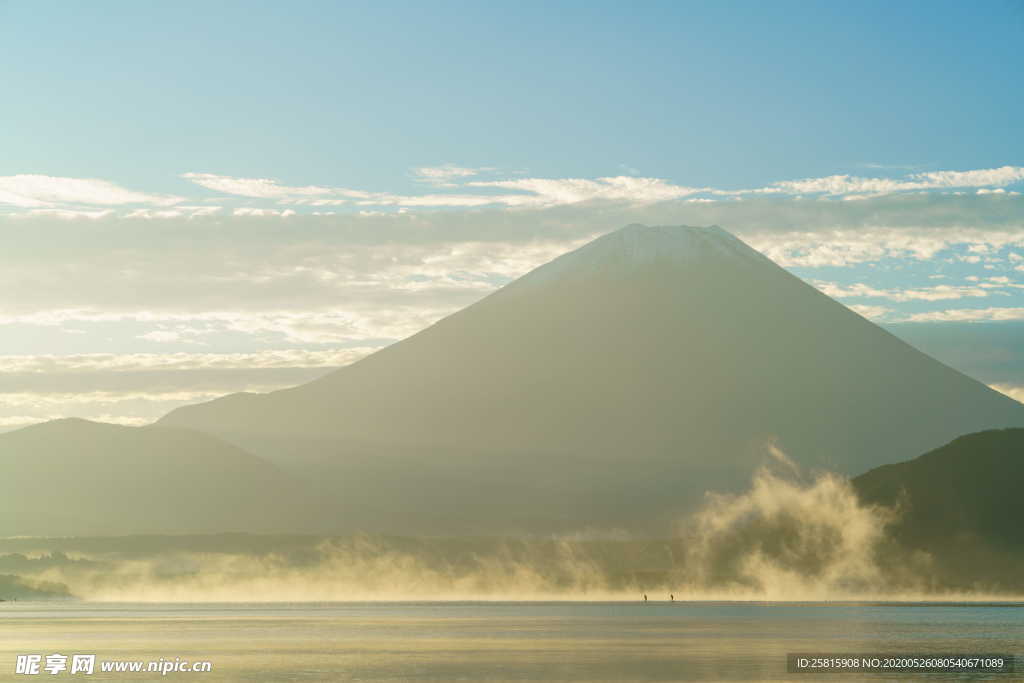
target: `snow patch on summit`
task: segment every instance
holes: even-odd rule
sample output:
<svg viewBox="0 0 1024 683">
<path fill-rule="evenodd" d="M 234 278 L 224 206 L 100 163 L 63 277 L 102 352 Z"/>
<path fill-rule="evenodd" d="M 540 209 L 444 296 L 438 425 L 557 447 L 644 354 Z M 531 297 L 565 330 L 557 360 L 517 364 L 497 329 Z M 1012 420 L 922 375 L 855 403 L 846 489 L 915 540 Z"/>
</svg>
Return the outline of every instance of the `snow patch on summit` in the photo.
<svg viewBox="0 0 1024 683">
<path fill-rule="evenodd" d="M 633 224 L 607 234 L 538 268 L 525 276 L 521 281 L 536 284 L 562 278 L 573 273 L 591 273 L 615 271 L 624 272 L 661 263 L 683 266 L 726 264 L 741 265 L 748 267 L 770 265 L 777 268 L 775 263 L 728 232 L 717 226 L 700 227 L 680 226 L 649 226 Z"/>
</svg>

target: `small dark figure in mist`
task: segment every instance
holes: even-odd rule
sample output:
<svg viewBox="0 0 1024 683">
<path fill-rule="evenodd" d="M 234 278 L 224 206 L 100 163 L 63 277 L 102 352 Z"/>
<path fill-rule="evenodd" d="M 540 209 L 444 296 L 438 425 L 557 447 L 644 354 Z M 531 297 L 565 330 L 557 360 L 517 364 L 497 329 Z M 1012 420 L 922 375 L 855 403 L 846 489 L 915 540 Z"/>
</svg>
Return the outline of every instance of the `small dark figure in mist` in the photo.
<svg viewBox="0 0 1024 683">
<path fill-rule="evenodd" d="M 644 592 L 643 597 L 644 602 L 647 602 L 648 598 L 646 592 L 645 594 Z"/>
<path fill-rule="evenodd" d="M 674 602 L 674 594 L 671 594 L 670 592 L 670 601 L 673 602 Z"/>
</svg>

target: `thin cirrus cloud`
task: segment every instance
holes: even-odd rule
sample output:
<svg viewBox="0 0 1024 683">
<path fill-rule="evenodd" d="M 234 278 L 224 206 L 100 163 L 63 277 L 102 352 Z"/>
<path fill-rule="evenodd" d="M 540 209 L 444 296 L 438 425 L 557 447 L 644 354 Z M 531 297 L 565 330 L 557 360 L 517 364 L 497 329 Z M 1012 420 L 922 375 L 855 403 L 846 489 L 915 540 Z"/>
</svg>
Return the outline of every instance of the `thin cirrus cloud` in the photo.
<svg viewBox="0 0 1024 683">
<path fill-rule="evenodd" d="M 543 204 L 572 204 L 595 200 L 653 202 L 677 199 L 705 191 L 709 188 L 694 188 L 675 185 L 661 179 L 626 176 L 614 176 L 595 179 L 545 179 L 533 178 L 499 181 L 475 181 L 467 183 L 468 187 L 493 188 L 521 191 L 536 198 L 537 202 Z"/>
<path fill-rule="evenodd" d="M 225 194 L 262 199 L 272 199 L 289 198 L 299 196 L 317 196 L 335 194 L 338 190 L 326 187 L 312 186 L 283 186 L 276 180 L 264 178 L 242 178 L 205 173 L 188 172 L 181 175 L 181 177 L 207 189 Z"/>
<path fill-rule="evenodd" d="M 884 306 L 858 304 L 846 305 L 849 308 L 862 316 L 871 320 L 882 320 L 889 314 L 893 312 L 892 308 Z"/>
<path fill-rule="evenodd" d="M 998 168 L 957 171 L 941 171 L 914 173 L 900 178 L 871 178 L 846 175 L 834 175 L 825 177 L 776 182 L 762 188 L 728 192 L 722 194 L 743 194 L 747 193 L 800 195 L 805 194 L 821 194 L 834 196 L 853 195 L 882 195 L 908 191 L 962 188 L 999 188 L 1024 180 L 1024 167 L 1006 165 Z"/>
<path fill-rule="evenodd" d="M 994 383 L 989 385 L 989 387 L 1014 399 L 1024 404 L 1024 386 L 1005 383 Z"/>
<path fill-rule="evenodd" d="M 367 191 L 338 187 L 306 186 L 285 186 L 275 179 L 263 178 L 244 178 L 205 173 L 190 173 L 181 174 L 181 177 L 207 189 L 225 194 L 257 199 L 274 199 L 280 204 L 302 205 L 316 207 L 341 205 L 352 203 L 362 206 L 391 206 L 395 205 L 416 206 L 477 206 L 493 203 L 486 197 L 463 197 L 455 195 L 434 196 L 426 195 L 405 197 L 389 193 Z M 271 213 L 254 213 L 261 209 L 247 207 L 236 211 L 236 215 L 274 215 Z"/>
<path fill-rule="evenodd" d="M 1019 321 L 1024 320 L 1024 307 L 989 307 L 973 309 L 968 308 L 931 311 L 912 314 L 906 317 L 906 322 L 985 322 L 1008 321 Z"/>
<path fill-rule="evenodd" d="M 170 206 L 183 202 L 183 198 L 171 195 L 145 193 L 127 189 L 106 180 L 72 178 L 33 174 L 21 174 L 0 177 L 0 203 L 20 208 L 40 209 L 70 205 L 119 206 L 135 204 Z"/>
<path fill-rule="evenodd" d="M 451 164 L 413 168 L 413 179 L 438 191 L 406 194 L 321 185 L 289 185 L 272 178 L 238 177 L 205 172 L 182 173 L 181 178 L 223 197 L 309 208 L 347 206 L 358 210 L 385 209 L 415 209 L 503 207 L 508 208 L 543 208 L 596 202 L 638 204 L 676 201 L 707 202 L 763 196 L 817 196 L 829 198 L 862 199 L 911 192 L 972 189 L 980 194 L 1018 194 L 1004 188 L 1024 180 L 1024 167 L 1009 165 L 987 169 L 917 172 L 898 177 L 865 177 L 842 175 L 779 181 L 758 188 L 737 190 L 678 185 L 665 179 L 634 175 L 591 178 L 525 178 L 480 180 L 481 173 L 496 173 L 493 167 L 472 168 Z M 131 190 L 106 180 L 24 174 L 0 177 L 0 206 L 29 211 L 47 211 L 64 218 L 102 218 L 100 210 L 135 206 L 128 215 L 138 218 L 172 218 L 206 215 L 218 209 L 210 206 L 184 207 L 185 197 Z M 255 204 L 234 208 L 248 214 L 287 217 L 294 214 Z"/>
<path fill-rule="evenodd" d="M 346 365 L 372 352 L 376 347 L 354 347 L 326 349 L 276 349 L 254 352 L 214 353 L 190 352 L 150 353 L 98 353 L 57 355 L 53 354 L 0 356 L 0 373 L 23 375 L 55 375 L 105 373 L 136 373 L 237 370 L 269 370 L 286 368 L 331 368 Z"/>
<path fill-rule="evenodd" d="M 282 185 L 276 180 L 264 178 L 240 178 L 204 173 L 185 173 L 182 177 L 210 190 L 253 198 L 274 199 L 283 204 L 323 206 L 351 203 L 359 206 L 438 207 L 479 207 L 493 205 L 513 207 L 538 207 L 573 204 L 597 200 L 637 202 L 657 202 L 685 197 L 707 190 L 674 185 L 662 179 L 620 176 L 591 179 L 572 178 L 554 179 L 529 178 L 497 181 L 470 181 L 459 185 L 453 180 L 476 175 L 481 170 L 446 166 L 416 169 L 420 180 L 439 187 L 457 187 L 474 190 L 512 190 L 512 194 L 479 194 L 453 193 L 410 195 L 366 191 L 339 187 L 332 188 L 316 186 L 299 187 Z"/>
<path fill-rule="evenodd" d="M 781 265 L 789 267 L 845 267 L 891 259 L 926 262 L 960 245 L 965 252 L 952 257 L 964 262 L 982 264 L 995 258 L 992 254 L 1008 248 L 1024 248 L 1024 219 L 1019 210 L 1007 213 L 1002 224 L 990 228 L 956 225 L 957 221 L 975 222 L 980 227 L 987 219 L 981 207 L 972 212 L 954 213 L 957 205 L 950 201 L 950 215 L 942 218 L 929 216 L 928 207 L 921 207 L 917 219 L 923 224 L 933 220 L 943 220 L 954 225 L 917 226 L 911 225 L 893 225 L 883 226 L 868 224 L 861 227 L 820 227 L 813 229 L 779 230 L 760 230 L 747 236 L 747 242 Z M 831 220 L 841 219 L 843 211 L 817 213 L 824 226 Z M 881 215 L 873 219 L 876 223 L 885 219 Z M 850 218 L 864 214 L 850 212 Z M 910 204 L 905 207 L 912 211 L 916 205 Z M 869 207 L 878 207 L 878 203 L 868 203 Z"/>
<path fill-rule="evenodd" d="M 821 291 L 830 297 L 838 299 L 853 298 L 882 298 L 897 302 L 954 300 L 972 297 L 982 298 L 998 292 L 999 287 L 994 285 L 987 287 L 981 285 L 963 286 L 941 285 L 924 288 L 894 289 L 883 289 L 875 288 L 863 283 L 856 283 L 845 286 L 830 282 L 814 282 L 813 284 Z"/>
<path fill-rule="evenodd" d="M 1004 276 L 989 277 L 985 282 L 974 275 L 968 278 L 973 283 L 968 285 L 938 285 L 929 287 L 880 289 L 863 283 L 843 285 L 832 282 L 810 280 L 811 284 L 830 297 L 843 301 L 851 299 L 883 299 L 899 303 L 926 303 L 995 296 L 1011 296 L 1014 290 L 1024 289 L 1024 284 L 1017 283 Z M 965 323 L 1011 321 L 1024 320 L 1024 308 L 1013 306 L 999 307 L 946 309 L 899 313 L 890 306 L 846 303 L 848 307 L 867 318 L 883 322 L 900 322 L 923 323 L 950 322 Z"/>
<path fill-rule="evenodd" d="M 419 167 L 412 170 L 413 177 L 416 181 L 438 187 L 457 187 L 456 180 L 476 176 L 483 172 L 497 170 L 489 167 L 473 168 L 462 167 L 452 164 L 445 164 L 440 166 L 430 167 Z"/>
<path fill-rule="evenodd" d="M 1005 187 L 1024 180 L 1024 167 L 1015 166 L 959 171 L 949 170 L 913 173 L 896 178 L 838 175 L 775 182 L 760 188 L 734 190 L 676 185 L 664 179 L 632 175 L 593 178 L 522 178 L 498 180 L 469 180 L 490 168 L 470 168 L 447 164 L 435 167 L 422 167 L 412 170 L 415 180 L 440 189 L 458 189 L 460 193 L 434 193 L 411 195 L 366 191 L 350 188 L 315 186 L 287 186 L 268 178 L 241 178 L 205 173 L 186 173 L 181 176 L 208 189 L 239 196 L 276 200 L 280 203 L 315 206 L 342 205 L 421 208 L 502 206 L 511 207 L 539 207 L 578 204 L 593 201 L 633 202 L 637 203 L 669 201 L 689 198 L 694 202 L 726 197 L 734 199 L 760 195 L 817 195 L 850 199 L 860 199 L 907 192 L 974 188 L 980 193 L 1005 192 Z M 480 194 L 496 190 L 506 191 L 499 194 Z"/>
</svg>

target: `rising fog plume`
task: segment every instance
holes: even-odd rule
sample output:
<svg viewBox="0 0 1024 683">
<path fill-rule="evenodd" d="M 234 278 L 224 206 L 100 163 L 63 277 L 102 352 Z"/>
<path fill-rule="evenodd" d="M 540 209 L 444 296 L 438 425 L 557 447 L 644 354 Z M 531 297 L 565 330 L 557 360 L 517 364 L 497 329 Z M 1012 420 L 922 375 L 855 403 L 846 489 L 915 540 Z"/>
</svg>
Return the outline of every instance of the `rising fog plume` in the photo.
<svg viewBox="0 0 1024 683">
<path fill-rule="evenodd" d="M 899 582 L 880 562 L 884 553 L 896 551 L 887 544 L 886 527 L 896 520 L 899 510 L 861 505 L 848 479 L 826 472 L 809 477 L 774 444 L 768 448 L 774 462 L 758 470 L 748 491 L 739 495 L 709 494 L 707 504 L 687 523 L 687 560 L 684 574 L 688 591 L 697 596 L 712 593 L 725 596 L 774 600 L 826 600 L 886 595 L 898 589 Z"/>
</svg>

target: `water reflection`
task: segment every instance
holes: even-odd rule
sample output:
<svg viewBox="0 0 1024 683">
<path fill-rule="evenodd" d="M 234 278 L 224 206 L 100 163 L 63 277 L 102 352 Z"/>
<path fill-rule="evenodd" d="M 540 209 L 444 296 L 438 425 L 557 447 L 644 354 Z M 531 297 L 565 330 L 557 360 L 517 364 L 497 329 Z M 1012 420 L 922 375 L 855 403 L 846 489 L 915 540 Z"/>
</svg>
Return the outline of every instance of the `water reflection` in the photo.
<svg viewBox="0 0 1024 683">
<path fill-rule="evenodd" d="M 214 680 L 530 681 L 811 680 L 807 675 L 786 675 L 786 652 L 869 652 L 916 653 L 1015 652 L 1024 640 L 1024 607 L 1021 603 L 961 604 L 907 603 L 725 603 L 652 601 L 646 604 L 623 602 L 595 603 L 569 602 L 501 603 L 493 602 L 213 604 L 4 603 L 0 609 L 0 680 L 13 674 L 16 653 L 96 653 L 100 659 L 208 659 L 215 664 L 211 674 L 172 673 L 166 678 Z M 126 680 L 126 674 L 95 673 L 93 680 Z"/>
</svg>

